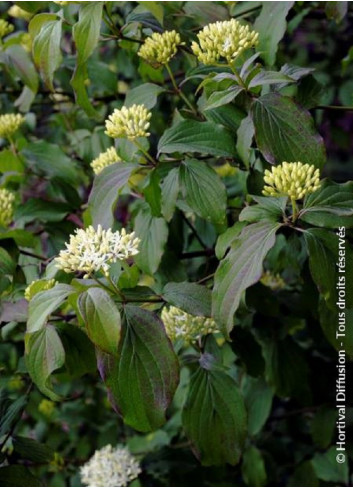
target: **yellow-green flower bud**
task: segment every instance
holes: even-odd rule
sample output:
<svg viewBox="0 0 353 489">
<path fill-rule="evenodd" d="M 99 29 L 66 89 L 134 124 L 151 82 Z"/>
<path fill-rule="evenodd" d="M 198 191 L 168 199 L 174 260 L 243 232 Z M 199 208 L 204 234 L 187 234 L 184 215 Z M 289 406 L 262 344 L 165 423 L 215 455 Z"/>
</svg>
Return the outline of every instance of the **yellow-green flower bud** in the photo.
<svg viewBox="0 0 353 489">
<path fill-rule="evenodd" d="M 260 280 L 261 283 L 272 290 L 276 291 L 277 290 L 281 290 L 285 288 L 286 284 L 282 277 L 277 273 L 278 274 L 273 274 L 268 270 L 264 272 Z"/>
<path fill-rule="evenodd" d="M 133 140 L 139 137 L 147 137 L 151 134 L 148 131 L 150 125 L 151 113 L 144 105 L 137 105 L 135 104 L 128 108 L 124 106 L 122 109 L 115 109 L 113 113 L 108 118 L 106 121 L 106 134 L 113 138 L 126 138 L 130 140 Z"/>
<path fill-rule="evenodd" d="M 237 172 L 237 168 L 229 164 L 229 162 L 227 162 L 219 166 L 214 167 L 214 169 L 219 176 L 223 178 L 235 175 Z"/>
<path fill-rule="evenodd" d="M 298 200 L 302 199 L 307 195 L 316 191 L 320 186 L 320 174 L 319 169 L 315 169 L 315 165 L 304 164 L 300 162 L 283 162 L 282 165 L 276 166 L 271 169 L 271 171 L 265 170 L 264 180 L 266 184 L 263 190 L 263 195 L 276 197 L 283 196 L 287 196 L 292 200 Z"/>
<path fill-rule="evenodd" d="M 30 20 L 32 16 L 32 14 L 23 9 L 19 6 L 15 4 L 9 8 L 8 13 L 12 17 L 26 20 Z"/>
<path fill-rule="evenodd" d="M 120 161 L 121 161 L 121 159 L 117 154 L 116 150 L 114 146 L 113 146 L 109 148 L 109 149 L 102 153 L 96 158 L 90 164 L 95 174 L 98 175 L 104 168 Z"/>
<path fill-rule="evenodd" d="M 194 53 L 202 64 L 210 65 L 215 64 L 223 58 L 229 62 L 234 60 L 247 49 L 256 46 L 258 39 L 258 33 L 250 29 L 248 25 L 243 25 L 234 19 L 227 21 L 220 21 L 207 25 L 197 34 L 198 42 L 193 42 L 191 47 Z"/>
<path fill-rule="evenodd" d="M 202 336 L 212 333 L 218 332 L 217 326 L 213 319 L 200 316 L 193 316 L 174 306 L 170 306 L 169 308 L 164 308 L 161 315 L 162 320 L 165 326 L 166 332 L 169 337 L 172 341 L 183 339 L 185 343 L 194 343 Z"/>
<path fill-rule="evenodd" d="M 13 218 L 13 214 L 15 197 L 14 194 L 6 189 L 0 189 L 0 226 L 6 227 L 12 222 Z"/>
<path fill-rule="evenodd" d="M 1 39 L 7 35 L 14 31 L 14 26 L 3 19 L 0 19 L 0 39 Z"/>
<path fill-rule="evenodd" d="M 180 36 L 175 30 L 167 31 L 161 34 L 159 33 L 153 33 L 152 36 L 147 38 L 139 50 L 138 55 L 151 64 L 156 66 L 166 64 L 174 57 L 177 52 L 177 48 L 182 44 Z"/>
<path fill-rule="evenodd" d="M 55 408 L 55 403 L 52 401 L 47 399 L 43 399 L 40 403 L 38 407 L 38 411 L 46 417 L 49 418 L 53 415 Z"/>
<path fill-rule="evenodd" d="M 3 114 L 5 115 L 0 115 L 0 137 L 4 138 L 8 138 L 12 136 L 18 129 L 24 121 L 26 119 L 20 114 Z"/>
<path fill-rule="evenodd" d="M 29 301 L 38 293 L 47 290 L 49 290 L 54 287 L 56 283 L 57 283 L 55 279 L 42 279 L 38 280 L 35 280 L 30 283 L 25 290 L 24 296 L 27 301 Z"/>
</svg>

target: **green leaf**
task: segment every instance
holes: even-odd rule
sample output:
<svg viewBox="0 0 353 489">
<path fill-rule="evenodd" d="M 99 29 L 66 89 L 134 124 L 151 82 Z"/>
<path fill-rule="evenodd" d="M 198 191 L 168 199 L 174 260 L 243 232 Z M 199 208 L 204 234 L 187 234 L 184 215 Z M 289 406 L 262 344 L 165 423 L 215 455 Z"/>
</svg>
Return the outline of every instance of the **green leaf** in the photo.
<svg viewBox="0 0 353 489">
<path fill-rule="evenodd" d="M 259 43 L 257 49 L 262 52 L 262 56 L 266 63 L 271 66 L 275 64 L 276 56 L 278 45 L 285 33 L 286 27 L 286 18 L 289 11 L 295 3 L 292 1 L 280 2 L 270 1 L 268 2 L 262 2 L 262 9 L 254 24 L 254 30 L 259 33 Z"/>
<path fill-rule="evenodd" d="M 225 372 L 221 368 L 212 366 L 212 362 L 202 361 L 202 356 L 200 362 L 205 364 L 206 369 L 201 367 L 196 371 L 191 379 L 188 397 L 182 414 L 183 426 L 186 434 L 191 442 L 194 453 L 204 466 L 221 465 L 227 463 L 234 465 L 238 463 L 246 434 L 246 413 L 244 403 L 235 381 Z"/>
<path fill-rule="evenodd" d="M 265 424 L 270 414 L 273 400 L 273 394 L 272 390 L 262 378 L 256 379 L 247 376 L 244 386 L 244 394 L 245 402 L 248 414 L 248 431 L 251 436 L 257 435 L 261 430 Z"/>
<path fill-rule="evenodd" d="M 247 486 L 252 487 L 261 487 L 266 486 L 267 477 L 264 460 L 260 451 L 253 445 L 249 445 L 245 451 L 243 456 L 242 471 L 242 475 L 245 482 Z"/>
<path fill-rule="evenodd" d="M 49 143 L 45 141 L 37 141 L 27 145 L 21 152 L 29 166 L 37 172 L 39 172 L 51 178 L 58 177 L 76 186 L 78 177 L 77 174 L 76 165 L 61 149 L 58 145 Z"/>
<path fill-rule="evenodd" d="M 51 91 L 54 91 L 53 80 L 54 73 L 59 66 L 62 58 L 60 49 L 62 22 L 61 18 L 60 20 L 52 20 L 47 22 L 42 25 L 40 31 L 33 40 L 33 58 L 35 63 L 39 70 L 44 82 Z"/>
<path fill-rule="evenodd" d="M 28 27 L 28 31 L 32 39 L 33 40 L 39 33 L 41 29 L 44 24 L 50 21 L 55 21 L 59 19 L 57 15 L 53 13 L 42 13 L 35 15 L 30 21 Z M 23 9 L 22 5 L 27 2 L 21 2 L 21 6 Z M 32 2 L 37 4 L 38 7 L 38 2 Z"/>
<path fill-rule="evenodd" d="M 167 337 L 162 323 L 157 315 L 149 311 L 133 306 L 126 306 L 125 311 L 126 323 L 122 331 L 122 337 L 120 342 L 118 359 L 114 361 L 103 357 L 99 364 L 101 374 L 111 392 L 112 397 L 123 417 L 125 423 L 137 430 L 145 432 L 157 429 L 164 424 L 166 410 L 171 402 L 179 381 L 178 361 L 171 344 Z"/>
<path fill-rule="evenodd" d="M 164 179 L 161 184 L 161 209 L 163 216 L 168 223 L 172 219 L 175 210 L 176 204 L 178 197 L 180 188 L 179 175 L 179 168 L 173 168 Z"/>
<path fill-rule="evenodd" d="M 220 261 L 224 256 L 231 245 L 239 235 L 246 224 L 245 222 L 236 222 L 233 226 L 228 228 L 225 232 L 220 235 L 217 241 L 215 250 L 216 256 Z"/>
<path fill-rule="evenodd" d="M 160 264 L 168 236 L 168 227 L 166 221 L 162 218 L 153 217 L 148 207 L 142 207 L 136 217 L 134 228 L 136 234 L 141 240 L 139 247 L 139 253 L 135 258 L 135 262 L 142 271 L 152 276 L 157 270 Z"/>
<path fill-rule="evenodd" d="M 263 345 L 263 352 L 266 364 L 266 379 L 270 386 L 274 388 L 277 395 L 284 398 L 289 397 L 294 397 L 304 405 L 310 402 L 311 397 L 311 393 L 308 382 L 309 368 L 301 348 L 290 337 L 286 337 L 284 340 L 278 341 L 267 340 Z"/>
<path fill-rule="evenodd" d="M 4 487 L 42 487 L 41 481 L 34 476 L 25 466 L 13 464 L 11 465 L 0 467 L 0 484 Z"/>
<path fill-rule="evenodd" d="M 85 322 L 87 334 L 93 343 L 103 351 L 112 355 L 116 355 L 117 353 L 120 336 L 121 322 L 120 314 L 118 309 L 114 302 L 107 292 L 97 287 L 92 287 L 80 295 L 78 301 L 79 310 Z"/>
<path fill-rule="evenodd" d="M 75 70 L 70 82 L 75 94 L 76 103 L 86 112 L 87 116 L 97 119 L 99 119 L 99 115 L 93 106 L 87 93 L 86 87 L 85 83 L 88 78 L 88 73 L 86 64 L 81 64 L 76 66 Z"/>
<path fill-rule="evenodd" d="M 316 475 L 311 461 L 306 461 L 298 465 L 288 482 L 287 487 L 319 487 L 319 481 Z"/>
<path fill-rule="evenodd" d="M 325 12 L 328 19 L 332 19 L 333 21 L 334 19 L 337 24 L 339 23 L 344 19 L 347 14 L 348 8 L 348 2 L 346 1 L 328 1 L 326 2 L 325 3 Z"/>
<path fill-rule="evenodd" d="M 158 97 L 161 93 L 166 92 L 164 88 L 158 85 L 150 83 L 144 83 L 128 91 L 125 101 L 125 106 L 129 107 L 135 104 L 143 104 L 149 110 L 153 108 L 157 104 Z"/>
<path fill-rule="evenodd" d="M 282 197 L 276 198 L 270 197 L 252 196 L 257 203 L 256 205 L 248 206 L 244 208 L 241 212 L 239 216 L 239 221 L 258 222 L 264 220 L 269 220 L 275 222 L 281 221 L 285 215 L 285 211 L 286 205 L 288 200 L 287 197 Z"/>
<path fill-rule="evenodd" d="M 295 80 L 284 74 L 280 72 L 262 70 L 254 76 L 249 83 L 248 88 L 253 88 L 259 86 L 267 85 L 272 84 L 285 84 L 294 83 Z"/>
<path fill-rule="evenodd" d="M 296 104 L 293 100 L 277 93 L 269 93 L 255 100 L 251 109 L 251 113 L 255 128 L 255 136 L 258 147 L 266 160 L 273 164 L 280 164 L 284 161 L 302 161 L 306 163 L 311 164 L 320 169 L 326 161 L 325 149 L 322 137 L 315 131 L 313 120 L 309 113 Z"/>
<path fill-rule="evenodd" d="M 21 226 L 33 221 L 36 220 L 47 222 L 61 222 L 67 215 L 71 209 L 67 204 L 60 202 L 52 202 L 41 199 L 30 198 L 20 207 L 16 209 L 14 217 L 17 225 Z"/>
<path fill-rule="evenodd" d="M 18 419 L 21 412 L 22 412 L 28 401 L 27 396 L 20 396 L 13 402 L 9 399 L 4 397 L 3 392 L 1 392 L 0 405 L 0 438 L 7 434 L 11 429 L 13 425 Z"/>
<path fill-rule="evenodd" d="M 77 54 L 77 64 L 79 65 L 85 63 L 94 51 L 97 46 L 99 38 L 102 19 L 103 4 L 100 2 L 89 2 L 81 5 L 79 12 L 79 19 L 77 23 L 75 23 L 72 29 L 73 37 L 76 46 Z"/>
<path fill-rule="evenodd" d="M 16 267 L 16 263 L 14 262 L 12 258 L 9 254 L 4 248 L 0 247 L 0 275 L 12 275 L 15 271 Z"/>
<path fill-rule="evenodd" d="M 11 150 L 7 149 L 3 149 L 0 153 L 0 173 L 15 172 L 17 172 L 22 173 L 24 169 L 24 165 L 20 158 L 14 154 Z"/>
<path fill-rule="evenodd" d="M 317 286 L 319 291 L 323 296 L 328 304 L 333 308 L 335 307 L 336 297 L 336 264 L 338 253 L 338 237 L 330 231 L 312 228 L 305 231 L 304 236 L 306 245 L 308 250 L 310 271 L 313 279 Z M 337 250 L 336 254 L 331 251 L 331 247 Z"/>
<path fill-rule="evenodd" d="M 315 472 L 318 478 L 324 481 L 334 483 L 332 482 L 340 483 L 346 485 L 348 484 L 349 476 L 349 469 L 347 459 L 347 455 L 344 463 L 339 463 L 335 460 L 338 453 L 345 453 L 336 451 L 336 447 L 331 447 L 329 450 L 322 454 L 318 453 L 313 457 L 312 462 Z"/>
<path fill-rule="evenodd" d="M 163 298 L 169 303 L 180 308 L 186 312 L 195 316 L 200 316 L 211 317 L 211 292 L 204 286 L 195 283 L 183 282 L 175 283 L 171 282 L 166 284 L 163 290 Z"/>
<path fill-rule="evenodd" d="M 335 430 L 337 418 L 337 413 L 335 409 L 332 409 L 325 406 L 321 406 L 315 414 L 312 420 L 311 425 L 311 433 L 313 441 L 317 447 L 323 449 L 327 449 L 331 443 Z"/>
<path fill-rule="evenodd" d="M 89 204 L 91 211 L 93 226 L 97 227 L 100 223 L 104 229 L 112 227 L 114 220 L 113 212 L 121 189 L 126 185 L 132 172 L 136 167 L 137 165 L 121 163 L 117 163 L 107 167 L 95 178 L 89 200 Z"/>
<path fill-rule="evenodd" d="M 242 120 L 238 130 L 237 131 L 237 138 L 236 149 L 240 157 L 248 169 L 250 160 L 250 151 L 255 131 L 254 125 L 251 117 L 249 115 Z"/>
<path fill-rule="evenodd" d="M 212 92 L 210 96 L 203 107 L 203 110 L 211 110 L 216 108 L 227 104 L 233 101 L 245 88 L 238 86 L 232 86 L 224 90 L 216 91 Z"/>
<path fill-rule="evenodd" d="M 158 148 L 158 153 L 171 153 L 178 152 L 182 153 L 193 152 L 218 156 L 233 157 L 236 152 L 234 139 L 231 133 L 224 128 L 210 122 L 200 122 L 188 120 L 184 120 L 167 129 L 159 141 Z"/>
<path fill-rule="evenodd" d="M 32 333 L 27 333 L 25 338 L 26 346 L 26 351 L 25 358 L 28 371 L 33 381 L 41 392 L 54 401 L 60 400 L 60 398 L 53 390 L 50 379 L 50 375 L 56 370 L 63 366 L 65 361 L 65 352 L 61 341 L 55 329 L 52 325 L 46 325 L 45 327 Z M 40 295 L 39 293 L 36 297 Z"/>
<path fill-rule="evenodd" d="M 4 232 L 0 232 L 0 241 L 3 240 L 11 239 L 15 241 L 15 242 L 18 246 L 29 247 L 34 247 L 36 242 L 36 240 L 32 233 L 28 231 L 19 229 L 13 229 Z"/>
<path fill-rule="evenodd" d="M 156 217 L 161 217 L 161 193 L 160 180 L 161 178 L 158 169 L 153 169 L 147 176 L 145 184 L 143 188 L 143 192 L 146 201 L 149 205 L 151 210 L 152 215 Z"/>
<path fill-rule="evenodd" d="M 226 335 L 233 327 L 233 316 L 238 307 L 242 292 L 247 288 L 255 283 L 260 279 L 262 272 L 262 263 L 268 252 L 273 246 L 275 242 L 275 234 L 281 225 L 270 221 L 264 221 L 247 226 L 243 229 L 241 234 L 233 243 L 230 251 L 220 263 L 215 274 L 215 281 L 212 298 L 213 318 Z"/>
<path fill-rule="evenodd" d="M 316 226 L 332 228 L 336 228 L 340 226 L 353 227 L 353 186 L 352 182 L 347 182 L 343 184 L 337 184 L 328 180 L 324 180 L 320 188 L 315 192 L 305 198 L 303 208 L 298 217 L 303 221 Z"/>
<path fill-rule="evenodd" d="M 50 314 L 56 310 L 67 298 L 71 293 L 75 292 L 74 287 L 66 284 L 56 284 L 52 289 L 40 292 L 34 296 L 29 305 L 27 328 L 27 332 L 32 333 L 42 329 L 46 323 Z"/>
<path fill-rule="evenodd" d="M 80 377 L 87 373 L 93 373 L 97 370 L 95 350 L 93 344 L 89 339 L 83 328 L 76 327 L 70 323 L 63 324 L 60 324 L 58 332 L 62 341 L 65 352 L 65 366 L 69 374 L 74 378 Z"/>
<path fill-rule="evenodd" d="M 29 87 L 33 92 L 37 92 L 39 81 L 37 72 L 33 64 L 29 55 L 22 46 L 18 45 L 12 45 L 7 48 L 5 52 L 8 67 L 13 70 L 23 83 Z"/>
<path fill-rule="evenodd" d="M 98 43 L 102 18 L 103 2 L 87 2 L 79 10 L 79 21 L 74 25 L 72 30 L 77 52 L 77 59 L 74 74 L 71 80 L 71 84 L 75 91 L 76 101 L 86 112 L 90 117 L 97 117 L 97 114 L 91 103 L 86 91 L 85 82 L 88 76 L 86 63 L 88 59 L 94 51 Z"/>
<path fill-rule="evenodd" d="M 52 461 L 54 457 L 54 450 L 48 446 L 33 439 L 20 436 L 15 436 L 12 440 L 14 452 L 19 455 L 26 460 L 29 460 L 38 463 L 48 463 Z"/>
<path fill-rule="evenodd" d="M 226 190 L 224 184 L 216 172 L 203 161 L 193 160 L 185 160 L 180 168 L 180 180 L 187 204 L 199 215 L 215 224 L 221 224 L 225 222 L 226 212 L 226 201 L 227 203 Z"/>
</svg>

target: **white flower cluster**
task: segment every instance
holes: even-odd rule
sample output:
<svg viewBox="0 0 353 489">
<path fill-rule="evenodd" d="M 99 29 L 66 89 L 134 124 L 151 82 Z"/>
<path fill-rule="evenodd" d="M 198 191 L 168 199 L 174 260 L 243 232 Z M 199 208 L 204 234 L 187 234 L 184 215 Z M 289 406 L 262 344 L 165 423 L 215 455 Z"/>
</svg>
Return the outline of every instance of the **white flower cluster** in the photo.
<svg viewBox="0 0 353 489">
<path fill-rule="evenodd" d="M 140 239 L 135 237 L 134 232 L 128 234 L 125 229 L 114 232 L 111 229 L 105 230 L 99 225 L 96 231 L 93 226 L 89 226 L 86 230 L 78 229 L 75 235 L 70 235 L 70 241 L 66 245 L 66 249 L 62 250 L 56 260 L 56 266 L 68 273 L 75 272 L 85 272 L 84 278 L 88 278 L 92 273 L 101 271 L 108 276 L 110 265 L 120 260 L 125 260 L 135 255 L 139 252 L 138 247 Z"/>
<path fill-rule="evenodd" d="M 127 486 L 129 482 L 137 478 L 141 471 L 139 464 L 126 448 L 120 447 L 113 449 L 111 445 L 108 445 L 103 448 L 96 451 L 90 460 L 86 464 L 81 467 L 80 471 L 82 483 L 92 487 L 123 487 Z"/>
<path fill-rule="evenodd" d="M 162 320 L 165 326 L 166 332 L 169 337 L 172 341 L 182 339 L 187 343 L 194 343 L 202 336 L 212 333 L 218 332 L 217 326 L 213 319 L 200 316 L 194 316 L 174 306 L 170 306 L 169 308 L 164 308 L 161 315 Z"/>
</svg>

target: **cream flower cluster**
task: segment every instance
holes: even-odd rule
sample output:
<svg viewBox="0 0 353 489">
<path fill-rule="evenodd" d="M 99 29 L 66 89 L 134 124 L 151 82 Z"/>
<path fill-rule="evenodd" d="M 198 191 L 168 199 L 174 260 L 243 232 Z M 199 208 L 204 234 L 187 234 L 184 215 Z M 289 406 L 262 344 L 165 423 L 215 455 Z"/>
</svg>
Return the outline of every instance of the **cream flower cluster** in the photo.
<svg viewBox="0 0 353 489">
<path fill-rule="evenodd" d="M 111 445 L 108 445 L 103 448 L 96 451 L 90 460 L 80 468 L 81 479 L 82 483 L 92 487 L 125 487 L 141 473 L 141 469 L 139 464 L 126 448 L 121 447 L 117 447 L 113 449 Z"/>
<path fill-rule="evenodd" d="M 96 158 L 90 164 L 95 174 L 97 175 L 106 167 L 119 161 L 121 161 L 121 159 L 118 155 L 114 146 L 113 146 L 109 148 L 109 149 L 102 153 Z"/>
<path fill-rule="evenodd" d="M 8 14 L 13 17 L 16 18 L 27 20 L 31 19 L 32 15 L 31 13 L 23 9 L 19 6 L 15 4 L 11 6 L 8 11 Z"/>
<path fill-rule="evenodd" d="M 14 31 L 14 26 L 3 19 L 0 19 L 0 39 Z"/>
<path fill-rule="evenodd" d="M 0 115 L 0 137 L 4 138 L 8 138 L 12 136 L 18 129 L 24 121 L 24 117 L 20 114 L 2 114 L 4 115 Z"/>
<path fill-rule="evenodd" d="M 137 105 L 135 104 L 128 108 L 124 106 L 122 109 L 115 109 L 113 113 L 108 118 L 106 121 L 106 134 L 113 138 L 126 138 L 130 140 L 133 140 L 139 137 L 146 137 L 150 135 L 148 131 L 150 125 L 151 113 L 144 105 Z"/>
<path fill-rule="evenodd" d="M 220 21 L 207 25 L 197 34 L 198 42 L 193 42 L 191 48 L 201 63 L 208 65 L 217 63 L 222 58 L 226 59 L 230 63 L 245 50 L 256 45 L 258 41 L 258 33 L 250 29 L 249 26 L 240 24 L 237 20 L 232 19 L 228 21 Z"/>
<path fill-rule="evenodd" d="M 75 272 L 85 272 L 84 278 L 88 278 L 92 273 L 101 271 L 107 275 L 111 264 L 121 260 L 127 259 L 135 255 L 139 252 L 138 247 L 140 239 L 135 237 L 134 232 L 127 234 L 124 228 L 120 231 L 114 232 L 110 229 L 104 231 L 100 224 L 96 231 L 93 226 L 89 226 L 86 230 L 78 229 L 75 235 L 70 235 L 70 241 L 66 245 L 66 249 L 62 250 L 57 258 L 55 259 L 57 268 L 64 270 L 66 273 Z"/>
<path fill-rule="evenodd" d="M 35 280 L 30 283 L 25 290 L 24 294 L 25 300 L 29 301 L 38 293 L 47 290 L 49 290 L 54 287 L 56 283 L 57 283 L 55 279 L 42 279 L 38 280 Z"/>
<path fill-rule="evenodd" d="M 265 170 L 264 180 L 266 184 L 263 190 L 263 195 L 276 197 L 281 196 L 287 196 L 294 200 L 298 200 L 302 199 L 307 195 L 317 190 L 320 186 L 320 174 L 319 169 L 315 169 L 315 165 L 304 164 L 300 162 L 284 162 L 280 165 L 272 168 L 271 171 Z"/>
<path fill-rule="evenodd" d="M 139 50 L 138 55 L 153 65 L 161 65 L 166 64 L 174 57 L 177 52 L 177 48 L 182 44 L 180 36 L 175 30 L 170 31 L 166 31 L 162 34 L 154 32 L 152 36 L 147 38 Z"/>
<path fill-rule="evenodd" d="M 6 189 L 0 189 L 0 226 L 6 227 L 12 222 L 13 218 L 13 206 L 15 199 L 14 194 Z"/>
<path fill-rule="evenodd" d="M 169 308 L 164 308 L 161 315 L 162 320 L 165 326 L 166 332 L 170 339 L 174 341 L 178 339 L 182 339 L 187 343 L 192 343 L 197 341 L 201 336 L 213 333 L 218 332 L 217 326 L 213 319 L 200 316 L 194 316 L 174 306 L 170 306 Z"/>
</svg>

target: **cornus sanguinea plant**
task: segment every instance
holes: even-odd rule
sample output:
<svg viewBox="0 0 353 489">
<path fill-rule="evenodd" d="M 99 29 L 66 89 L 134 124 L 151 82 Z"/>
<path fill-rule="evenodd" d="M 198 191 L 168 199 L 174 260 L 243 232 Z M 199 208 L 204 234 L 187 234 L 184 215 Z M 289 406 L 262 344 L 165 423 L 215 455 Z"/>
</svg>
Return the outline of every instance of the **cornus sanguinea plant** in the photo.
<svg viewBox="0 0 353 489">
<path fill-rule="evenodd" d="M 350 485 L 347 459 L 337 465 L 334 442 L 337 415 L 333 401 L 338 349 L 347 361 L 353 356 L 353 345 L 349 334 L 337 337 L 336 326 L 347 330 L 353 308 L 352 271 L 353 182 L 346 128 L 350 125 L 352 64 L 348 33 L 352 28 L 352 7 L 344 2 L 236 2 L 20 2 L 2 2 L 0 26 L 0 275 L 1 374 L 0 479 L 4 487 L 16 484 L 58 486 L 249 486 Z M 338 294 L 344 298 L 344 309 L 337 306 Z"/>
</svg>

